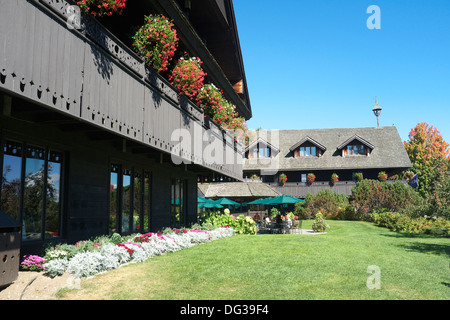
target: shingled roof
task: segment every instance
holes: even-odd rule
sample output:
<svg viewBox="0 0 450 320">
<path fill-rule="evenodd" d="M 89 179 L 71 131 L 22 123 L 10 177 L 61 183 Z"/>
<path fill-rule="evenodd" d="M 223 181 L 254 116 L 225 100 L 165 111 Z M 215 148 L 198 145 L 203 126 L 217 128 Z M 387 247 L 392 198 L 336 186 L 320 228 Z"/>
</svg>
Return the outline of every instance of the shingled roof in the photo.
<svg viewBox="0 0 450 320">
<path fill-rule="evenodd" d="M 280 170 L 286 171 L 307 170 L 331 170 L 354 169 L 399 169 L 404 170 L 411 167 L 411 163 L 397 130 L 394 126 L 389 127 L 382 127 L 319 129 L 299 130 L 280 130 L 278 133 L 279 141 L 269 141 L 281 150 L 275 157 L 271 159 L 272 164 L 267 164 L 267 159 L 264 159 L 265 164 L 257 163 L 255 159 L 244 159 L 243 166 L 243 170 L 259 170 L 275 166 Z M 312 140 L 327 149 L 320 157 L 309 157 L 295 158 L 292 149 L 293 146 L 299 146 L 299 141 Z M 340 149 L 345 144 L 354 140 L 356 138 L 373 149 L 368 156 L 356 156 L 342 157 L 342 153 Z"/>
<path fill-rule="evenodd" d="M 244 198 L 251 198 L 272 197 L 281 195 L 270 186 L 264 183 L 256 182 L 227 182 L 225 183 L 199 184 L 198 183 L 198 187 L 203 195 L 207 198 L 237 198 L 235 197 Z"/>
</svg>

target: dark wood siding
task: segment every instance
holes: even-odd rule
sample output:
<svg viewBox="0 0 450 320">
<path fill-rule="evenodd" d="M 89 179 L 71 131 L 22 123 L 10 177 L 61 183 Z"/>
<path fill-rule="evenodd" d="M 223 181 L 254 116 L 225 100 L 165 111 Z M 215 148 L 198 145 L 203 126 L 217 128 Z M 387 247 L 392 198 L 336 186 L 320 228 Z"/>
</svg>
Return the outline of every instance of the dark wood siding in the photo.
<svg viewBox="0 0 450 320">
<path fill-rule="evenodd" d="M 132 141 L 146 145 L 165 153 L 178 152 L 181 158 L 187 162 L 191 161 L 217 173 L 237 179 L 242 179 L 242 166 L 225 165 L 223 160 L 219 163 L 208 163 L 203 160 L 199 148 L 176 150 L 177 141 L 172 141 L 171 136 L 174 131 L 181 128 L 186 129 L 198 139 L 197 144 L 209 145 L 201 140 L 205 131 L 209 129 L 204 123 L 202 111 L 178 94 L 176 90 L 165 80 L 146 67 L 143 61 L 95 20 L 88 17 L 82 18 L 82 32 L 69 29 L 66 23 L 66 1 L 42 1 L 49 6 L 44 6 L 41 1 L 1 0 L 0 27 L 0 90 L 26 98 L 47 108 L 70 116 Z M 223 139 L 227 134 L 219 129 L 215 136 Z M 223 154 L 228 146 L 223 142 Z M 235 151 L 235 157 L 243 156 Z M 194 135 L 196 131 L 201 134 Z"/>
</svg>

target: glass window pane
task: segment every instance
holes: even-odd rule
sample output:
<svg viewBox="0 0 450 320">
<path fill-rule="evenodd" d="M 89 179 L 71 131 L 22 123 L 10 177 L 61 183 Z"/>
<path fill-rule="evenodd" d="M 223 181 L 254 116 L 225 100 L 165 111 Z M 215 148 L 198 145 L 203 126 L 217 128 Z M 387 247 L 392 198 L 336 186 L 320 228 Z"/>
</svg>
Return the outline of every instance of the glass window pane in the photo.
<svg viewBox="0 0 450 320">
<path fill-rule="evenodd" d="M 141 189 L 142 179 L 141 174 L 137 173 L 135 173 L 134 180 L 134 190 L 133 195 L 134 193 L 133 210 L 133 232 L 136 232 L 140 230 L 141 226 L 141 220 L 142 206 L 141 208 L 142 200 L 142 187 Z"/>
<path fill-rule="evenodd" d="M 309 156 L 310 156 L 310 151 L 311 153 L 310 147 L 306 147 L 305 150 L 306 154 L 304 155 Z"/>
<path fill-rule="evenodd" d="M 122 177 L 122 196 L 121 221 L 122 233 L 128 233 L 130 230 L 130 215 L 131 193 L 131 171 L 127 169 L 124 169 Z"/>
<path fill-rule="evenodd" d="M 184 223 L 184 195 L 185 197 L 184 190 L 185 186 L 184 184 L 184 180 L 180 180 L 180 192 L 179 197 L 180 201 L 179 216 L 179 221 L 181 227 Z"/>
<path fill-rule="evenodd" d="M 120 170 L 118 165 L 112 165 L 111 169 L 110 178 L 110 208 L 109 229 L 109 233 L 112 234 L 117 232 L 117 223 L 118 201 L 118 183 L 119 174 Z"/>
<path fill-rule="evenodd" d="M 144 208 L 143 206 L 144 214 L 144 222 L 143 229 L 144 233 L 145 233 L 149 232 L 150 228 L 150 222 L 151 202 L 151 180 L 150 175 L 149 173 L 145 173 L 144 184 L 145 182 L 144 189 Z"/>
<path fill-rule="evenodd" d="M 307 174 L 301 174 L 301 182 L 307 182 Z"/>
<path fill-rule="evenodd" d="M 5 142 L 3 150 L 3 171 L 1 186 L 1 209 L 15 219 L 19 221 L 19 208 L 20 200 L 22 161 L 22 145 L 11 142 Z"/>
<path fill-rule="evenodd" d="M 314 147 L 311 147 L 311 156 L 316 156 L 316 147 L 312 146 Z"/>
<path fill-rule="evenodd" d="M 363 155 L 364 155 L 364 146 L 363 145 L 359 145 L 358 148 L 358 154 Z"/>
<path fill-rule="evenodd" d="M 45 172 L 45 150 L 38 147 L 28 146 L 26 152 L 26 166 L 25 170 L 24 213 L 23 222 L 24 226 L 23 239 L 37 239 L 41 238 L 42 226 L 43 194 Z"/>
<path fill-rule="evenodd" d="M 352 155 L 353 153 L 353 149 L 351 145 L 348 145 L 347 148 L 347 153 L 348 155 Z"/>
<path fill-rule="evenodd" d="M 300 147 L 300 155 L 301 157 L 305 156 L 305 147 Z"/>
<path fill-rule="evenodd" d="M 171 224 L 174 225 L 175 225 L 176 207 L 176 184 L 175 179 L 171 179 Z"/>
<path fill-rule="evenodd" d="M 50 151 L 49 154 L 47 177 L 46 202 L 45 223 L 45 238 L 61 237 L 61 203 L 60 199 L 61 195 L 61 187 L 62 163 L 63 155 L 60 153 Z"/>
</svg>

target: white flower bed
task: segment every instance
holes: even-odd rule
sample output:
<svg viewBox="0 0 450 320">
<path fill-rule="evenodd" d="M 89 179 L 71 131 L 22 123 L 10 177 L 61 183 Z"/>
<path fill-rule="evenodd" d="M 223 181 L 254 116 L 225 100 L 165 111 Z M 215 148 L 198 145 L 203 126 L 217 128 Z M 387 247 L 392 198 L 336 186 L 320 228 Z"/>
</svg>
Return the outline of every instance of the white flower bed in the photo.
<svg viewBox="0 0 450 320">
<path fill-rule="evenodd" d="M 173 252 L 191 247 L 191 246 L 227 237 L 234 236 L 234 230 L 227 227 L 221 227 L 216 229 L 208 231 L 200 230 L 176 230 L 176 233 L 162 234 L 149 233 L 144 235 L 136 235 L 125 241 L 118 244 L 108 243 L 101 245 L 95 244 L 92 249 L 76 253 L 69 259 L 69 252 L 57 248 L 47 253 L 46 257 L 50 260 L 44 264 L 44 273 L 51 277 L 61 276 L 65 273 L 69 273 L 77 277 L 90 277 L 103 272 L 120 267 L 124 264 L 142 262 L 150 258 L 169 252 Z"/>
</svg>

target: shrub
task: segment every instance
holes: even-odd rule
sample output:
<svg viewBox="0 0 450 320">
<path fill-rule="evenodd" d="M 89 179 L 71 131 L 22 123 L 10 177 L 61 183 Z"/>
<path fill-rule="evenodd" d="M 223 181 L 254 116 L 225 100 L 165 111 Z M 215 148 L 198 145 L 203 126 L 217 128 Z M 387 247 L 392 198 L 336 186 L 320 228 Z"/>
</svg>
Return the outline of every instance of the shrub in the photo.
<svg viewBox="0 0 450 320">
<path fill-rule="evenodd" d="M 272 219 L 281 214 L 279 210 L 277 208 L 273 207 L 272 209 L 271 207 L 270 214 L 271 212 L 271 217 Z"/>
<path fill-rule="evenodd" d="M 396 211 L 411 206 L 419 204 L 421 200 L 420 196 L 408 185 L 404 185 L 403 183 L 398 181 L 391 183 L 366 179 L 359 182 L 352 188 L 352 192 L 349 198 L 351 206 L 355 209 L 357 214 L 366 218 L 374 210 Z"/>
<path fill-rule="evenodd" d="M 321 212 L 325 218 L 330 219 L 343 219 L 342 215 L 345 211 L 348 205 L 348 200 L 345 194 L 340 194 L 328 189 L 323 189 L 315 195 L 308 193 L 305 200 L 305 207 L 308 217 L 314 216 L 314 213 Z"/>
<path fill-rule="evenodd" d="M 396 212 L 385 212 L 373 211 L 370 216 L 374 223 L 381 226 L 397 232 L 421 234 L 433 234 L 443 236 L 448 236 L 450 232 L 450 221 L 440 218 L 432 218 L 424 217 L 412 218 L 406 215 Z"/>
<path fill-rule="evenodd" d="M 294 206 L 294 214 L 299 217 L 297 218 L 300 220 L 305 220 L 311 218 L 311 217 L 308 213 L 305 207 L 305 202 L 296 202 Z"/>
<path fill-rule="evenodd" d="M 254 220 L 250 217 L 242 215 L 236 218 L 234 216 L 227 214 L 222 214 L 219 212 L 213 214 L 208 218 L 205 221 L 206 224 L 210 224 L 215 227 L 229 227 L 233 229 L 237 234 L 256 234 L 256 225 Z"/>
<path fill-rule="evenodd" d="M 327 225 L 321 213 L 320 212 L 316 214 L 315 219 L 312 225 L 312 228 L 314 232 L 325 232 L 327 228 L 329 228 L 328 223 Z"/>
</svg>

